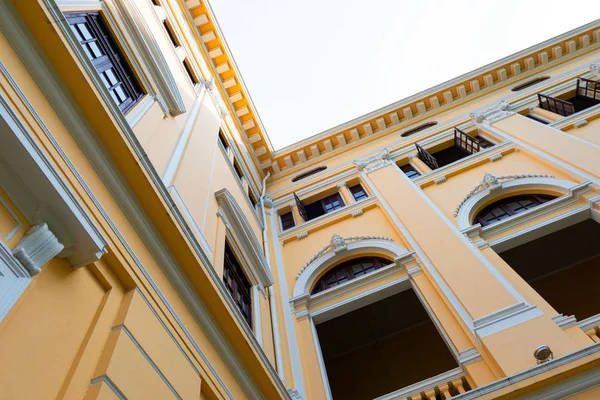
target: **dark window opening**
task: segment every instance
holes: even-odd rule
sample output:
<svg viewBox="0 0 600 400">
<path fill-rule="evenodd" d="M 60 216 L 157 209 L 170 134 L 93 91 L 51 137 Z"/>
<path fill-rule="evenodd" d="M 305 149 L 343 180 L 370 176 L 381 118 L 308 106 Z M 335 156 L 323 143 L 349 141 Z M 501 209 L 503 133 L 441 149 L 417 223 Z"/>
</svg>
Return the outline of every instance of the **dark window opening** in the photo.
<svg viewBox="0 0 600 400">
<path fill-rule="evenodd" d="M 405 175 L 410 179 L 415 179 L 419 177 L 420 173 L 409 163 L 402 166 L 400 166 L 400 168 Z"/>
<path fill-rule="evenodd" d="M 524 83 L 516 86 L 510 90 L 514 92 L 523 90 L 529 87 L 533 86 L 550 78 L 549 76 L 543 76 L 531 80 Z"/>
<path fill-rule="evenodd" d="M 318 281 L 310 294 L 315 294 L 339 285 L 370 273 L 383 267 L 391 264 L 394 262 L 378 257 L 363 257 L 348 261 L 334 267 L 324 274 Z"/>
<path fill-rule="evenodd" d="M 218 138 L 220 142 L 224 149 L 227 149 L 229 146 L 227 140 L 224 135 L 225 134 L 221 131 L 223 130 L 219 130 Z"/>
<path fill-rule="evenodd" d="M 242 179 L 244 175 L 240 165 L 238 164 L 237 160 L 234 160 L 234 168 L 238 177 L 241 179 Z"/>
<path fill-rule="evenodd" d="M 258 202 L 255 197 L 250 188 L 248 190 L 248 197 L 253 207 L 257 207 L 256 206 Z"/>
<path fill-rule="evenodd" d="M 353 196 L 356 202 L 363 199 L 368 198 L 368 195 L 364 189 L 360 184 L 359 184 L 349 187 L 349 189 Z"/>
<path fill-rule="evenodd" d="M 282 227 L 284 231 L 291 228 L 295 226 L 295 223 L 293 213 L 290 211 L 280 216 Z"/>
<path fill-rule="evenodd" d="M 341 208 L 345 205 L 339 193 L 335 193 L 333 194 L 313 202 L 309 204 L 305 204 L 295 195 L 296 202 L 301 216 L 306 221 L 308 221 L 319 217 L 325 214 L 332 212 Z"/>
<path fill-rule="evenodd" d="M 225 246 L 224 269 L 223 281 L 224 281 L 226 287 L 250 328 L 252 328 L 252 311 L 251 286 L 242 269 L 237 259 L 228 244 L 227 242 Z"/>
<path fill-rule="evenodd" d="M 419 132 L 434 126 L 438 124 L 438 123 L 434 121 L 435 122 L 429 122 L 412 129 L 409 130 L 401 134 L 401 137 L 407 137 L 415 134 Z"/>
<path fill-rule="evenodd" d="M 527 195 L 522 195 L 509 197 L 502 199 L 487 206 L 477 214 L 474 220 L 474 223 L 478 223 L 484 226 L 498 222 L 509 217 L 523 212 L 536 207 L 548 201 L 555 199 L 557 196 L 545 195 L 535 195 L 529 194 Z"/>
<path fill-rule="evenodd" d="M 594 106 L 600 103 L 600 82 L 583 78 L 578 78 L 574 96 L 565 100 L 545 95 L 538 94 L 539 106 L 541 108 L 563 116 L 568 116 Z"/>
<path fill-rule="evenodd" d="M 296 176 L 291 179 L 292 182 L 296 182 L 300 180 L 304 179 L 310 176 L 318 173 L 327 169 L 327 166 L 321 166 Z"/>
<path fill-rule="evenodd" d="M 566 315 L 573 315 L 580 321 L 600 313 L 600 251 L 600 247 L 596 238 L 600 237 L 600 224 L 591 219 L 583 221 L 498 254 L 559 313 Z"/>
<path fill-rule="evenodd" d="M 180 43 L 178 38 L 170 23 L 166 20 L 163 20 L 163 25 L 166 31 L 169 38 L 174 46 L 175 47 L 179 47 Z"/>
<path fill-rule="evenodd" d="M 370 400 L 449 371 L 458 367 L 457 363 L 413 290 L 409 289 L 397 294 L 317 325 L 316 328 L 333 399 Z M 459 394 L 453 386 L 451 390 L 452 397 Z M 470 389 L 465 382 L 465 390 Z M 421 398 L 420 394 L 411 398 Z"/>
<path fill-rule="evenodd" d="M 454 128 L 454 141 L 453 146 L 444 149 L 431 154 L 425 149 L 418 144 L 415 145 L 417 149 L 419 158 L 429 167 L 433 170 L 440 168 L 480 151 L 482 147 L 481 142 L 485 145 L 493 145 L 492 143 L 480 137 L 475 138 L 457 128 Z"/>
<path fill-rule="evenodd" d="M 188 59 L 183 60 L 183 64 L 187 73 L 188 76 L 194 85 L 198 83 L 199 81 L 194 72 L 190 63 Z"/>
<path fill-rule="evenodd" d="M 546 125 L 550 123 L 551 122 L 545 119 L 544 119 L 532 114 L 528 114 L 526 117 L 538 122 Z"/>
<path fill-rule="evenodd" d="M 129 111 L 143 96 L 142 90 L 125 58 L 111 35 L 110 31 L 98 12 L 91 12 L 87 13 L 70 13 L 64 14 L 74 34 L 99 75 L 104 85 L 123 114 Z"/>
<path fill-rule="evenodd" d="M 480 136 L 475 136 L 474 138 L 477 142 L 479 144 L 480 148 L 486 149 L 494 146 L 494 143 L 493 143 L 486 139 Z"/>
</svg>

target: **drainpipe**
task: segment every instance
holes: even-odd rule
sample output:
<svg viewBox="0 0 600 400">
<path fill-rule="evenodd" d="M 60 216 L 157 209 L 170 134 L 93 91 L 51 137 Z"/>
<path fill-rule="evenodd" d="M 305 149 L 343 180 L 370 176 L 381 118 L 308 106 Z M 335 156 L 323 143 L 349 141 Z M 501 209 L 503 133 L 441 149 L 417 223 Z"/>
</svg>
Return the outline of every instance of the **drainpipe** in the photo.
<svg viewBox="0 0 600 400">
<path fill-rule="evenodd" d="M 267 288 L 268 292 L 270 313 L 271 315 L 271 327 L 274 343 L 274 347 L 273 345 L 275 355 L 277 372 L 282 382 L 284 381 L 283 364 L 280 353 L 281 345 L 279 334 L 275 304 L 275 300 L 273 292 L 273 286 Z M 263 228 L 262 230 L 263 248 L 266 260 L 270 270 L 272 272 L 267 235 L 267 225 L 266 214 L 264 204 L 264 198 L 266 194 L 266 182 L 270 175 L 269 171 L 263 180 L 260 200 L 260 204 L 262 215 Z"/>
</svg>

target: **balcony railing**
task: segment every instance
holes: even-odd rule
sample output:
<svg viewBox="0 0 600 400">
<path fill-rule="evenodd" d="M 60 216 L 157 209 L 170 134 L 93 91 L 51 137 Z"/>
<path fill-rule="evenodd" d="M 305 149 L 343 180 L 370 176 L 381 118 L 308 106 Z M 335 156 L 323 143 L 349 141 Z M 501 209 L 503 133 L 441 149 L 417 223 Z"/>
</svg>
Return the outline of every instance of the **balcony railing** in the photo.
<svg viewBox="0 0 600 400">
<path fill-rule="evenodd" d="M 468 383 L 461 368 L 458 368 L 417 383 L 399 390 L 380 397 L 374 400 L 443 400 L 450 399 L 471 390 L 472 389 Z"/>
</svg>

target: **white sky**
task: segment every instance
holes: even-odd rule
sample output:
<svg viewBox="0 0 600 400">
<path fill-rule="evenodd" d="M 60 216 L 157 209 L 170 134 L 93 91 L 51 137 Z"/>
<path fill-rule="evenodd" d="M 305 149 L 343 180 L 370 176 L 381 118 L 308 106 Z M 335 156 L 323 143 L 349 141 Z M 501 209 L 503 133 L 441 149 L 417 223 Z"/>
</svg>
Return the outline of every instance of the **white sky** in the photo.
<svg viewBox="0 0 600 400">
<path fill-rule="evenodd" d="M 283 147 L 448 80 L 589 22 L 600 15 L 600 1 L 533 0 L 278 0 L 211 0 L 213 9 L 263 123 L 276 150 Z"/>
</svg>

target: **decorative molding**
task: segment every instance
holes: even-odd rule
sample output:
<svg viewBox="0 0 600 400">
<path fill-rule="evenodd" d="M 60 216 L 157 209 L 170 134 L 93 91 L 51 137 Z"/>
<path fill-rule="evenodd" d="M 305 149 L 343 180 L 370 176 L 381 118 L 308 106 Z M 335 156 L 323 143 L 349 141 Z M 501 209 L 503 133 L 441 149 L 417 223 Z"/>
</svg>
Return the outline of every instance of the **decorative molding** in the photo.
<svg viewBox="0 0 600 400">
<path fill-rule="evenodd" d="M 305 232 L 302 232 L 297 235 L 297 239 L 300 240 L 304 239 L 304 238 L 308 237 L 309 233 L 307 231 L 303 231 Z"/>
<path fill-rule="evenodd" d="M 219 112 L 221 119 L 225 119 L 226 117 L 230 115 L 228 110 L 224 103 L 224 102 L 218 89 L 215 84 L 213 75 L 204 83 L 204 85 L 209 93 L 212 100 L 214 102 L 215 106 Z"/>
<path fill-rule="evenodd" d="M 580 128 L 585 126 L 589 123 L 588 122 L 586 119 L 582 119 L 582 120 L 577 121 L 573 123 L 573 126 L 576 128 Z"/>
<path fill-rule="evenodd" d="M 127 35 L 127 43 L 120 43 L 124 46 L 132 46 L 136 57 L 141 61 L 137 64 L 150 76 L 152 84 L 156 86 L 157 92 L 157 98 L 164 106 L 171 116 L 176 116 L 186 112 L 185 104 L 170 68 L 145 19 L 133 0 L 110 0 L 102 2 L 107 11 L 120 22 Z M 88 59 L 77 46 L 79 46 L 72 32 L 63 32 L 69 41 L 72 48 L 76 49 L 82 63 L 86 68 L 88 74 L 97 74 Z"/>
<path fill-rule="evenodd" d="M 441 175 L 443 176 L 438 177 L 434 180 L 435 184 L 441 184 L 447 181 L 447 177 L 445 175 Z"/>
<path fill-rule="evenodd" d="M 491 162 L 495 162 L 501 160 L 503 158 L 503 154 L 501 153 L 496 154 L 492 155 L 489 159 Z"/>
<path fill-rule="evenodd" d="M 577 321 L 574 315 L 566 316 L 562 314 L 559 314 L 553 317 L 552 316 L 552 321 L 556 323 L 560 328 L 564 330 L 577 325 Z"/>
<path fill-rule="evenodd" d="M 473 347 L 460 351 L 458 355 L 458 361 L 461 366 L 466 366 L 477 362 L 483 359 L 481 355 L 478 350 Z"/>
<path fill-rule="evenodd" d="M 356 160 L 353 162 L 356 166 L 359 171 L 364 171 L 368 173 L 372 172 L 391 164 L 392 162 L 390 153 L 387 148 L 382 150 L 382 151 L 363 160 Z"/>
<path fill-rule="evenodd" d="M 44 222 L 37 225 L 32 226 L 13 250 L 14 255 L 28 271 L 33 276 L 41 272 L 41 267 L 58 255 L 64 249 L 64 245 L 60 242 Z"/>
<path fill-rule="evenodd" d="M 600 62 L 598 62 L 590 65 L 590 71 L 596 75 L 598 77 L 600 77 Z"/>
<path fill-rule="evenodd" d="M 292 400 L 303 400 L 303 398 L 300 393 L 296 389 L 288 388 L 287 390 Z"/>
<path fill-rule="evenodd" d="M 250 274 L 263 287 L 267 287 L 273 285 L 273 279 L 266 259 L 263 253 L 261 246 L 243 212 L 230 192 L 226 189 L 222 189 L 214 194 L 220 207 L 218 214 L 223 218 L 228 229 L 236 242 L 241 248 L 244 257 L 248 258 L 249 262 L 244 266 Z"/>
<path fill-rule="evenodd" d="M 454 369 L 403 388 L 379 397 L 373 400 L 400 400 L 410 398 L 415 398 L 413 399 L 422 398 L 420 393 L 455 380 L 460 379 L 466 375 L 461 367 Z M 436 398 L 435 394 L 429 398 Z"/>
<path fill-rule="evenodd" d="M 138 123 L 152 106 L 156 100 L 154 96 L 150 95 L 146 95 L 132 110 L 127 113 L 126 117 L 127 121 L 132 128 Z"/>
<path fill-rule="evenodd" d="M 584 332 L 594 328 L 598 326 L 600 326 L 600 314 L 599 314 L 592 316 L 576 323 Z"/>
<path fill-rule="evenodd" d="M 513 115 L 516 113 L 509 110 L 511 107 L 509 103 L 503 100 L 499 103 L 493 106 L 480 111 L 476 112 L 470 114 L 473 122 L 477 124 L 486 123 L 490 124 Z"/>
<path fill-rule="evenodd" d="M 472 189 L 461 201 L 455 209 L 453 216 L 457 217 L 463 205 L 475 194 L 480 190 L 489 191 L 488 194 L 502 188 L 503 184 L 501 181 L 514 180 L 528 178 L 555 178 L 551 175 L 541 174 L 530 174 L 512 175 L 496 177 L 490 173 L 485 173 L 481 182 Z"/>
<path fill-rule="evenodd" d="M 301 268 L 296 277 L 296 281 L 298 279 L 309 265 L 329 251 L 331 251 L 336 255 L 343 252 L 347 250 L 348 244 L 354 242 L 358 242 L 368 240 L 381 240 L 393 242 L 393 239 L 381 236 L 356 236 L 344 238 L 336 234 L 333 234 L 328 245 L 325 246 L 309 259 L 307 263 Z"/>
<path fill-rule="evenodd" d="M 543 315 L 543 311 L 536 306 L 528 304 L 525 302 L 520 302 L 480 318 L 473 321 L 475 332 L 479 338 L 482 338 L 496 333 L 535 318 L 539 317 Z"/>
<path fill-rule="evenodd" d="M 363 215 L 364 213 L 363 209 L 360 209 L 356 211 L 351 214 L 353 218 L 356 218 Z"/>
<path fill-rule="evenodd" d="M 345 187 L 347 187 L 347 183 L 346 182 L 343 182 L 339 183 L 335 186 L 340 190 Z"/>
</svg>

